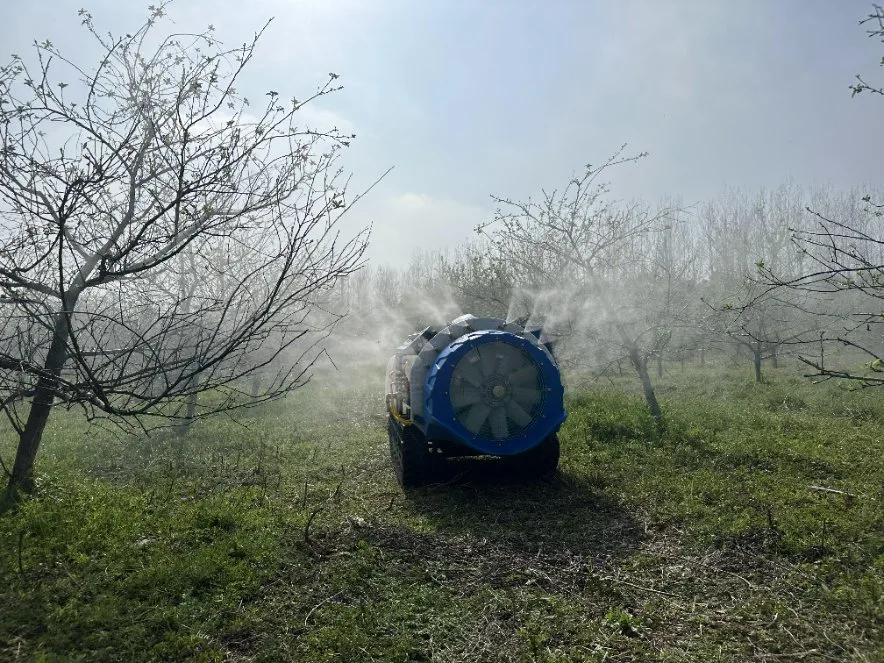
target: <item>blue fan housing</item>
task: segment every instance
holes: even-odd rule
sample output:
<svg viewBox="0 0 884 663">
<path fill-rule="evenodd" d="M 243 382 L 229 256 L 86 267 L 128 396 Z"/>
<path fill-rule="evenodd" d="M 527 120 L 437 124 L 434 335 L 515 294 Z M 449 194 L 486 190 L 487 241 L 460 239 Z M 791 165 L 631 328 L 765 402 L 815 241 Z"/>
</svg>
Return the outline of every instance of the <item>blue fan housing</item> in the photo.
<svg viewBox="0 0 884 663">
<path fill-rule="evenodd" d="M 511 456 L 529 451 L 559 429 L 566 417 L 563 399 L 563 388 L 558 368 L 548 351 L 520 335 L 500 330 L 482 330 L 468 333 L 454 340 L 438 354 L 427 372 L 424 388 L 423 417 L 419 424 L 428 439 L 446 440 L 460 444 L 478 453 L 499 456 Z M 496 438 L 486 430 L 484 433 L 471 431 L 463 422 L 463 412 L 458 414 L 452 400 L 453 378 L 457 365 L 474 351 L 481 355 L 482 347 L 492 343 L 503 343 L 516 349 L 525 362 L 533 362 L 536 371 L 529 370 L 536 379 L 534 390 L 540 395 L 531 406 L 531 417 L 521 414 L 523 422 L 514 433 L 503 438 Z M 500 375 L 495 374 L 494 379 L 506 386 L 507 372 L 501 369 Z M 496 387 L 503 393 L 507 387 Z M 468 387 L 477 393 L 479 388 Z"/>
</svg>

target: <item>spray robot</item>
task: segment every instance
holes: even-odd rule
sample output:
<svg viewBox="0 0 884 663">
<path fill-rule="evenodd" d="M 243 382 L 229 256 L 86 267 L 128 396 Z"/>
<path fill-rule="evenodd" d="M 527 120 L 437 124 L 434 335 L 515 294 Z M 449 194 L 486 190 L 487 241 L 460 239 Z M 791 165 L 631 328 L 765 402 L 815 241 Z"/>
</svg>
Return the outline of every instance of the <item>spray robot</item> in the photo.
<svg viewBox="0 0 884 663">
<path fill-rule="evenodd" d="M 396 350 L 387 367 L 386 397 L 391 458 L 399 483 L 406 487 L 422 485 L 429 479 L 435 459 L 441 456 L 492 456 L 505 457 L 537 474 L 551 473 L 557 468 L 559 457 L 558 431 L 565 419 L 561 378 L 549 344 L 544 341 L 540 330 L 495 318 L 480 318 L 465 314 L 444 327 L 431 327 L 412 335 Z"/>
</svg>

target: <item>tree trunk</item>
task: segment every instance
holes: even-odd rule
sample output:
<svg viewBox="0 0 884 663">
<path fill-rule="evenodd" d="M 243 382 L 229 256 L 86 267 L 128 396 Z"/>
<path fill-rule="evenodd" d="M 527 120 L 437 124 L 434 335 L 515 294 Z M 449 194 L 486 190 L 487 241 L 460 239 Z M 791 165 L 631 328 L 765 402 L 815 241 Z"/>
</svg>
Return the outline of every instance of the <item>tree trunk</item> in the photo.
<svg viewBox="0 0 884 663">
<path fill-rule="evenodd" d="M 662 420 L 662 412 L 656 397 L 655 393 L 647 368 L 648 358 L 640 355 L 637 348 L 630 348 L 629 353 L 630 360 L 639 376 L 642 383 L 644 397 L 651 413 L 655 420 L 659 422 Z"/>
<path fill-rule="evenodd" d="M 779 369 L 778 362 L 779 348 L 779 344 L 774 344 L 772 347 L 771 360 L 771 364 L 773 369 Z"/>
<path fill-rule="evenodd" d="M 188 283 L 186 275 L 193 266 L 193 253 L 189 244 L 185 251 L 179 254 L 179 297 L 182 304 L 182 311 L 185 316 L 189 315 L 196 283 Z M 180 437 L 186 434 L 194 421 L 198 394 L 195 392 L 188 394 L 185 407 L 185 413 L 183 418 L 176 427 L 176 432 Z M 185 386 L 191 390 L 195 384 L 195 377 L 190 377 Z"/>
<path fill-rule="evenodd" d="M 763 347 L 761 342 L 759 341 L 752 346 L 754 366 L 755 376 L 755 383 L 763 383 L 762 368 L 762 351 Z"/>
<path fill-rule="evenodd" d="M 33 492 L 34 488 L 33 470 L 37 453 L 41 442 L 43 432 L 53 405 L 60 375 L 66 359 L 66 348 L 70 329 L 67 315 L 63 312 L 59 312 L 54 317 L 53 339 L 46 357 L 43 374 L 38 378 L 25 427 L 20 434 L 13 469 L 7 487 L 5 501 L 10 503 L 16 501 L 19 491 Z"/>
<path fill-rule="evenodd" d="M 188 394 L 186 402 L 185 413 L 183 418 L 176 428 L 179 435 L 183 435 L 187 433 L 189 429 L 195 420 L 195 413 L 198 400 L 198 396 L 196 392 Z"/>
</svg>

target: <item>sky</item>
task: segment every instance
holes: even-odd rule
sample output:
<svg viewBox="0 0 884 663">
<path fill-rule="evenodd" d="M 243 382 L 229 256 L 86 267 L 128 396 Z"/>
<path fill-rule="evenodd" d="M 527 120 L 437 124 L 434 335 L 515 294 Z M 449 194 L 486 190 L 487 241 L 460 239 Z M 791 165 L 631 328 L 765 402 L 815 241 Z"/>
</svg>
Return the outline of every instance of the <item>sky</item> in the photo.
<svg viewBox="0 0 884 663">
<path fill-rule="evenodd" d="M 563 185 L 587 163 L 600 164 L 625 142 L 628 152 L 649 152 L 648 157 L 610 172 L 613 198 L 655 201 L 676 195 L 686 207 L 736 187 L 749 192 L 791 181 L 801 185 L 830 184 L 838 188 L 880 183 L 884 174 L 884 98 L 849 94 L 856 73 L 884 84 L 884 44 L 868 37 L 858 22 L 873 10 L 871 2 L 857 0 L 359 0 L 176 0 L 168 10 L 177 30 L 200 30 L 212 24 L 218 37 L 231 45 L 243 42 L 273 16 L 244 80 L 254 94 L 277 89 L 283 98 L 304 98 L 334 71 L 345 89 L 304 109 L 305 120 L 337 127 L 357 135 L 341 164 L 353 174 L 351 193 L 366 187 L 391 166 L 392 172 L 349 213 L 349 228 L 373 224 L 370 261 L 401 266 L 418 250 L 451 249 L 475 237 L 474 228 L 493 217 L 492 195 L 521 200 Z M 6 1 L 0 11 L 0 55 L 25 54 L 34 39 L 49 39 L 72 59 L 92 64 L 94 55 L 76 12 L 84 5 L 101 31 L 124 32 L 140 25 L 149 5 L 129 0 L 31 0 L 23 4 Z"/>
</svg>

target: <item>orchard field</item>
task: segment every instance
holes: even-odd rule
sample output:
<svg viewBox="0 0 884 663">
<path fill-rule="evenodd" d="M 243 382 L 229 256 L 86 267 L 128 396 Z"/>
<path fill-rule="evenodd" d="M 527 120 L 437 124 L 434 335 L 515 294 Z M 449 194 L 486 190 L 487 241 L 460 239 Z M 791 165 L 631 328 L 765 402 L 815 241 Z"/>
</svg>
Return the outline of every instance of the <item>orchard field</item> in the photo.
<svg viewBox="0 0 884 663">
<path fill-rule="evenodd" d="M 884 655 L 884 409 L 878 392 L 808 384 L 792 363 L 768 373 L 768 384 L 756 384 L 741 365 L 675 365 L 658 380 L 658 395 L 667 414 L 663 429 L 655 425 L 630 379 L 571 388 L 560 472 L 544 481 L 516 475 L 491 461 L 451 461 L 427 488 L 404 492 L 396 485 L 389 462 L 379 379 L 340 393 L 309 385 L 283 401 L 252 410 L 245 418 L 197 422 L 186 436 L 123 437 L 118 431 L 86 426 L 75 412 L 60 413 L 51 424 L 38 470 L 39 493 L 0 521 L 0 658 L 7 660 L 578 661 L 877 661 Z"/>
</svg>

